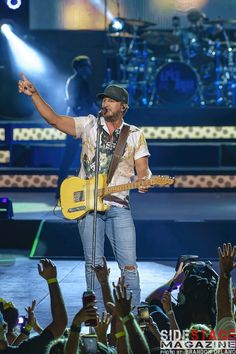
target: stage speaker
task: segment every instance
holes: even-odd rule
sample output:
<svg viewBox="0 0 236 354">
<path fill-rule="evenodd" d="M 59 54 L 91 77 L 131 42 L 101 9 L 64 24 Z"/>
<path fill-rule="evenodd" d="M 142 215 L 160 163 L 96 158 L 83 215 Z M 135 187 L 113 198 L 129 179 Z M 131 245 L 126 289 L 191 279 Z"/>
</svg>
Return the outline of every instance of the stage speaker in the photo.
<svg viewBox="0 0 236 354">
<path fill-rule="evenodd" d="M 11 200 L 6 197 L 1 197 L 0 200 L 0 219 L 11 219 L 13 216 L 13 209 Z"/>
</svg>

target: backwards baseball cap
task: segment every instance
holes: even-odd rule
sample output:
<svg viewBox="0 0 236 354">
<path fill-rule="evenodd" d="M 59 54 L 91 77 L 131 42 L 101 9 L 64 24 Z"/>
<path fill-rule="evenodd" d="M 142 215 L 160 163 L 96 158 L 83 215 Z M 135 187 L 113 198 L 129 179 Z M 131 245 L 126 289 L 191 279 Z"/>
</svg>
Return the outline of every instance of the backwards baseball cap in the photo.
<svg viewBox="0 0 236 354">
<path fill-rule="evenodd" d="M 78 56 L 77 56 L 73 59 L 72 64 L 73 67 L 78 67 L 86 65 L 91 65 L 91 61 L 89 57 L 85 55 L 80 55 Z"/>
<path fill-rule="evenodd" d="M 117 101 L 123 102 L 127 104 L 128 104 L 129 99 L 129 95 L 127 91 L 127 90 L 120 86 L 116 85 L 110 85 L 106 87 L 103 93 L 96 94 L 98 99 L 103 99 L 104 97 L 108 97 L 113 99 Z"/>
</svg>

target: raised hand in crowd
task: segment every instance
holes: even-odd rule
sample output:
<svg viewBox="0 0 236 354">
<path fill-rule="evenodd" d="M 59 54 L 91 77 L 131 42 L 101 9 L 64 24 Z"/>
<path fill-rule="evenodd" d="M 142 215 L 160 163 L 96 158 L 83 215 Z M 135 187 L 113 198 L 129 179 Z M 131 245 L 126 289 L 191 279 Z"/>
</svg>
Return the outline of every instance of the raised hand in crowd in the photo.
<svg viewBox="0 0 236 354">
<path fill-rule="evenodd" d="M 98 316 L 97 309 L 94 305 L 94 302 L 92 302 L 82 307 L 74 317 L 70 328 L 70 332 L 65 348 L 65 354 L 77 354 L 79 350 L 79 345 L 80 335 L 82 323 L 83 323 L 89 320 L 96 320 Z"/>
<path fill-rule="evenodd" d="M 54 338 L 58 338 L 64 332 L 67 322 L 67 315 L 65 307 L 57 278 L 57 269 L 55 263 L 48 259 L 42 259 L 38 265 L 38 271 L 40 276 L 46 280 L 48 284 L 51 301 L 51 307 L 52 321 L 50 325 L 46 329 L 53 334 Z"/>
<path fill-rule="evenodd" d="M 232 247 L 231 243 L 227 243 L 226 245 L 224 242 L 222 249 L 220 248 L 222 247 L 218 247 L 219 260 L 220 270 L 220 275 L 227 275 L 229 276 L 232 270 L 236 268 L 236 262 L 235 264 L 234 259 L 236 252 L 236 246 Z"/>
<path fill-rule="evenodd" d="M 132 307 L 131 303 L 132 297 L 132 293 L 127 291 L 127 286 L 121 282 L 116 285 L 114 285 L 113 294 L 115 305 L 116 310 L 126 330 L 127 336 L 127 344 L 133 354 L 137 354 L 141 353 L 145 354 L 150 352 L 147 342 L 143 333 L 132 312 Z"/>
<path fill-rule="evenodd" d="M 57 277 L 57 269 L 55 263 L 48 259 L 41 259 L 39 264 L 38 265 L 38 272 L 41 277 L 48 281 L 50 279 L 55 279 L 54 283 L 57 283 L 56 279 Z M 49 282 L 49 284 L 52 284 L 54 282 Z"/>
<path fill-rule="evenodd" d="M 113 290 L 113 295 L 115 303 L 116 310 L 121 319 L 122 318 L 131 314 L 132 306 L 131 307 L 132 296 L 132 292 L 130 292 L 128 293 L 126 285 L 121 283 L 120 280 L 121 279 L 120 277 L 118 283 L 116 286 L 113 282 L 114 289 Z"/>
<path fill-rule="evenodd" d="M 98 316 L 97 309 L 94 305 L 94 302 L 92 302 L 90 303 L 84 307 L 81 308 L 79 312 L 75 315 L 73 320 L 72 325 L 79 327 L 85 322 L 89 320 L 96 320 Z"/>
<path fill-rule="evenodd" d="M 28 338 L 29 334 L 34 327 L 36 328 L 36 321 L 37 323 L 35 316 L 34 311 L 36 303 L 36 300 L 33 300 L 31 306 L 29 306 L 25 308 L 27 315 L 27 321 L 26 325 L 22 328 L 21 333 L 17 336 L 12 344 L 13 345 L 15 346 L 18 345 L 24 340 Z M 42 332 L 42 328 L 40 326 L 40 331 L 37 333 L 41 333 Z"/>
<path fill-rule="evenodd" d="M 156 338 L 159 343 L 161 338 L 161 337 L 159 329 L 157 325 L 153 320 L 151 316 L 145 321 L 146 323 L 146 328 L 144 329 L 144 333 L 148 332 L 148 331 L 152 333 L 155 338 Z"/>
<path fill-rule="evenodd" d="M 108 345 L 107 332 L 107 331 L 112 319 L 112 315 L 111 315 L 107 313 L 103 312 L 101 317 L 98 314 L 98 322 L 96 328 L 95 326 L 95 331 L 97 335 L 98 341 L 102 343 L 107 346 Z"/>
<path fill-rule="evenodd" d="M 107 262 L 105 256 L 102 257 L 103 261 L 103 265 L 91 266 L 91 267 L 94 271 L 100 284 L 103 283 L 107 283 L 109 281 L 110 269 L 109 267 L 108 269 Z"/>
<path fill-rule="evenodd" d="M 186 264 L 185 264 L 182 262 L 181 262 L 175 274 L 174 275 L 168 282 L 154 290 L 151 294 L 149 294 L 145 300 L 149 304 L 156 301 L 161 301 L 162 298 L 164 293 L 166 290 L 171 291 L 175 289 L 182 284 L 185 278 L 184 267 L 185 269 Z"/>
<path fill-rule="evenodd" d="M 173 290 L 177 288 L 177 286 L 181 285 L 184 281 L 186 277 L 184 271 L 184 270 L 187 265 L 188 264 L 184 264 L 184 262 L 180 262 L 179 266 L 173 278 L 172 279 L 172 284 L 173 282 L 171 290 Z"/>
<path fill-rule="evenodd" d="M 35 314 L 34 312 L 36 304 L 36 300 L 33 300 L 31 306 L 26 307 L 25 310 L 28 316 L 27 324 L 28 324 L 33 327 L 34 327 L 36 320 Z"/>
<path fill-rule="evenodd" d="M 235 264 L 234 259 L 236 252 L 236 246 L 232 247 L 231 243 L 223 244 L 222 248 L 218 246 L 219 261 L 220 273 L 218 283 L 216 296 L 217 304 L 217 323 L 224 318 L 229 317 L 233 319 L 232 300 L 231 295 L 232 297 L 232 293 L 231 274 L 232 270 L 236 268 L 236 262 Z"/>
<path fill-rule="evenodd" d="M 163 295 L 162 300 L 162 304 L 166 314 L 167 314 L 168 317 L 170 322 L 170 329 L 175 330 L 179 330 L 179 327 L 176 320 L 174 312 L 172 306 L 171 296 L 170 292 L 166 290 Z"/>
<path fill-rule="evenodd" d="M 42 333 L 43 329 L 38 322 L 35 314 L 36 300 L 33 300 L 31 306 L 26 307 L 25 310 L 27 313 L 28 317 L 27 326 L 28 324 L 33 327 L 32 328 L 32 329 L 39 334 Z"/>
<path fill-rule="evenodd" d="M 42 259 L 38 265 L 38 271 L 41 277 L 45 279 L 48 284 L 49 292 L 51 303 L 51 311 L 52 321 L 40 334 L 33 337 L 29 339 L 30 331 L 36 320 L 34 315 L 35 301 L 32 302 L 31 306 L 27 307 L 26 310 L 28 314 L 28 322 L 26 326 L 22 328 L 21 336 L 23 336 L 28 339 L 22 341 L 20 344 L 14 343 L 14 348 L 16 352 L 19 347 L 19 352 L 24 353 L 29 353 L 40 354 L 44 353 L 46 348 L 50 342 L 54 339 L 59 338 L 63 333 L 66 327 L 67 323 L 67 315 L 61 293 L 59 284 L 57 280 L 57 270 L 55 264 L 51 260 L 47 259 Z M 7 343 L 7 347 L 11 348 Z"/>
<path fill-rule="evenodd" d="M 110 288 L 109 279 L 110 269 L 108 268 L 106 259 L 107 258 L 103 257 L 103 266 L 99 265 L 95 267 L 92 266 L 92 270 L 93 269 L 101 286 L 103 297 L 104 304 L 107 312 L 111 315 L 111 329 L 109 337 L 109 344 L 113 346 L 117 346 L 119 352 L 124 354 L 128 353 L 126 342 L 124 335 L 124 328 L 116 309 L 112 295 L 111 286 Z M 118 284 L 124 284 L 124 276 L 121 276 L 118 281 Z"/>
<path fill-rule="evenodd" d="M 82 340 L 81 331 L 82 323 L 93 320 L 97 320 L 98 316 L 97 309 L 94 302 L 90 302 L 82 307 L 75 315 L 72 322 L 69 332 L 68 339 L 64 340 L 59 339 L 56 341 L 52 342 L 47 351 L 50 353 L 58 352 L 59 348 L 63 347 L 63 354 L 79 354 L 82 345 L 81 338 Z"/>
<path fill-rule="evenodd" d="M 32 312 L 33 310 L 33 322 L 32 324 L 33 330 L 39 334 L 42 333 L 43 329 L 40 325 L 37 320 L 37 317 L 35 316 L 34 309 L 36 305 L 36 301 L 35 299 L 32 303 L 33 309 L 29 308 L 26 309 L 27 313 L 31 310 Z M 34 303 L 34 307 L 33 305 Z"/>
<path fill-rule="evenodd" d="M 107 312 L 109 312 L 109 311 L 106 304 L 109 302 L 113 302 L 112 294 L 109 282 L 109 278 L 110 270 L 107 265 L 106 259 L 107 258 L 103 257 L 103 265 L 91 266 L 96 275 L 99 282 L 101 286 L 104 304 Z"/>
<path fill-rule="evenodd" d="M 117 348 L 117 353 L 128 354 L 129 352 L 125 335 L 124 327 L 120 317 L 113 302 L 110 302 L 106 304 L 108 311 L 112 316 L 111 324 L 111 328 L 109 336 L 109 344 Z M 119 278 L 118 284 L 119 282 L 121 278 Z"/>
<path fill-rule="evenodd" d="M 166 291 L 165 291 L 162 298 L 162 304 L 164 309 L 167 315 L 170 311 L 173 311 L 172 307 L 171 296 L 170 292 Z"/>
</svg>

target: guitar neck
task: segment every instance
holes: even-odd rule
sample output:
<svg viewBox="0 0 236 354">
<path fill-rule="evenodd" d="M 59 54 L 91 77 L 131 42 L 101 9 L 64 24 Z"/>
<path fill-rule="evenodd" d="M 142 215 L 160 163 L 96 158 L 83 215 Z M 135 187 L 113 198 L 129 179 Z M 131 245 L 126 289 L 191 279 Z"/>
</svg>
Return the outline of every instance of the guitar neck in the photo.
<svg viewBox="0 0 236 354">
<path fill-rule="evenodd" d="M 159 176 L 156 176 L 156 177 L 140 181 L 132 182 L 115 186 L 108 187 L 104 188 L 102 192 L 103 196 L 105 196 L 113 193 L 125 191 L 133 189 L 138 189 L 136 188 L 142 187 L 147 188 L 156 185 L 168 185 L 173 184 L 172 178 L 168 178 Z"/>
</svg>

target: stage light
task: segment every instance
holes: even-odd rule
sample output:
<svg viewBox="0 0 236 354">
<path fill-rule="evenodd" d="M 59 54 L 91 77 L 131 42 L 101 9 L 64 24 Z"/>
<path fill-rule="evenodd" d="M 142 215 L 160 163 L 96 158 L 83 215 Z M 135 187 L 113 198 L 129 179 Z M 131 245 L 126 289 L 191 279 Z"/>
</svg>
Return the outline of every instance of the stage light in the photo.
<svg viewBox="0 0 236 354">
<path fill-rule="evenodd" d="M 13 216 L 13 209 L 11 200 L 10 200 L 6 197 L 1 197 L 0 200 L 0 219 L 11 219 Z"/>
<path fill-rule="evenodd" d="M 21 6 L 22 2 L 21 0 L 7 0 L 7 6 L 11 9 L 15 10 L 19 8 Z"/>
<path fill-rule="evenodd" d="M 12 55 L 16 65 L 20 70 L 25 71 L 29 71 L 32 73 L 41 73 L 45 72 L 45 67 L 42 59 L 38 53 L 33 48 L 28 45 L 13 32 L 10 28 L 8 24 L 3 24 L 1 27 L 1 31 L 6 38 L 8 42 Z"/>
<path fill-rule="evenodd" d="M 116 19 L 116 18 L 112 21 L 111 26 L 114 30 L 114 31 L 119 32 L 123 30 L 124 28 L 124 21 L 119 19 Z"/>
<path fill-rule="evenodd" d="M 4 35 L 8 35 L 6 34 L 12 32 L 13 28 L 13 26 L 9 24 L 2 24 L 1 27 L 1 31 Z"/>
<path fill-rule="evenodd" d="M 119 18 L 114 18 L 109 25 L 109 32 L 114 33 L 124 31 L 125 25 L 125 23 L 123 19 Z"/>
</svg>

